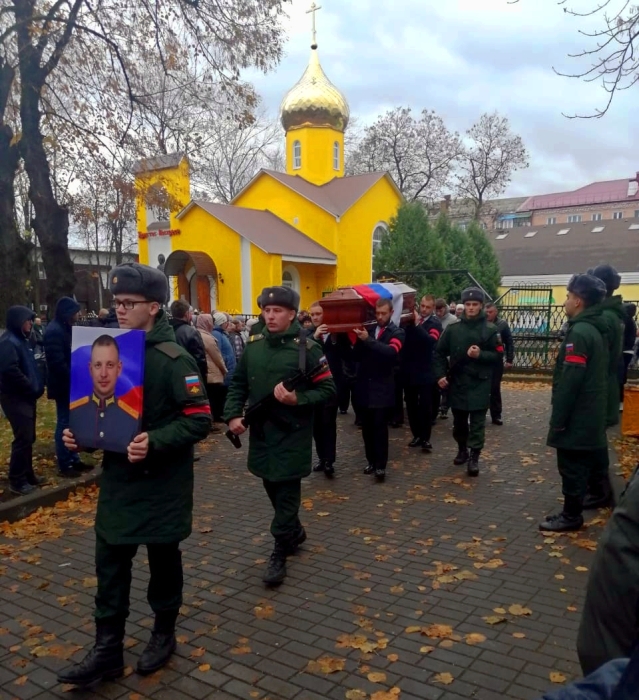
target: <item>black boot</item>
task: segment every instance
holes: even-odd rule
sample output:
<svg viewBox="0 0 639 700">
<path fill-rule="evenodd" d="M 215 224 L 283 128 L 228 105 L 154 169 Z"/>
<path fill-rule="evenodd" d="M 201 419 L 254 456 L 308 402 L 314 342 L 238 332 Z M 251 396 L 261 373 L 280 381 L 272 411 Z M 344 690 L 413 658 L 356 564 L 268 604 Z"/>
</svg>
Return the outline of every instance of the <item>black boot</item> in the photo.
<svg viewBox="0 0 639 700">
<path fill-rule="evenodd" d="M 479 475 L 479 459 L 481 450 L 473 448 L 470 452 L 470 456 L 467 467 L 467 472 L 468 476 L 475 477 Z"/>
<path fill-rule="evenodd" d="M 328 462 L 324 462 L 324 472 L 326 476 L 330 478 L 334 476 L 335 472 L 335 469 L 333 463 Z"/>
<path fill-rule="evenodd" d="M 466 463 L 469 459 L 469 455 L 466 444 L 459 444 L 458 452 L 456 456 L 453 461 L 454 465 L 458 466 Z"/>
<path fill-rule="evenodd" d="M 423 453 L 424 452 L 431 452 L 433 448 L 431 443 L 427 440 L 423 440 L 421 445 Z"/>
<path fill-rule="evenodd" d="M 374 465 L 369 463 L 364 469 L 363 472 L 364 474 L 368 475 L 372 474 L 375 470 L 375 469 Z"/>
<path fill-rule="evenodd" d="M 313 468 L 313 472 L 319 472 L 324 471 L 325 467 L 325 463 L 323 460 L 319 460 L 315 466 Z"/>
<path fill-rule="evenodd" d="M 564 506 L 562 512 L 558 514 L 549 516 L 539 525 L 539 529 L 543 531 L 558 532 L 566 532 L 579 530 L 583 526 L 584 520 L 582 515 L 583 503 L 582 498 L 574 496 L 564 496 Z"/>
<path fill-rule="evenodd" d="M 265 584 L 270 585 L 278 585 L 286 578 L 286 561 L 288 545 L 284 538 L 280 537 L 276 539 L 274 548 L 269 560 L 267 568 L 262 579 Z"/>
<path fill-rule="evenodd" d="M 287 555 L 294 554 L 298 549 L 307 539 L 307 534 L 303 526 L 300 523 L 299 527 L 293 534 L 290 538 L 287 543 Z"/>
<path fill-rule="evenodd" d="M 583 510 L 589 510 L 605 507 L 612 504 L 612 491 L 607 477 L 605 480 L 595 486 L 590 487 L 588 492 L 583 502 Z"/>
<path fill-rule="evenodd" d="M 409 447 L 421 447 L 423 442 L 421 438 L 417 437 L 414 437 L 408 444 Z"/>
<path fill-rule="evenodd" d="M 151 634 L 151 638 L 140 658 L 137 665 L 137 672 L 141 675 L 148 675 L 164 667 L 171 657 L 176 648 L 175 625 L 179 611 L 163 611 L 156 614 L 154 628 Z"/>
<path fill-rule="evenodd" d="M 96 621 L 96 639 L 95 644 L 82 661 L 66 668 L 59 672 L 57 678 L 57 682 L 79 686 L 86 686 L 100 680 L 109 680 L 121 677 L 124 672 L 123 649 L 123 643 L 125 627 L 125 617 L 113 617 Z"/>
<path fill-rule="evenodd" d="M 375 478 L 377 481 L 381 482 L 385 480 L 386 472 L 384 467 L 376 467 L 374 472 Z"/>
</svg>

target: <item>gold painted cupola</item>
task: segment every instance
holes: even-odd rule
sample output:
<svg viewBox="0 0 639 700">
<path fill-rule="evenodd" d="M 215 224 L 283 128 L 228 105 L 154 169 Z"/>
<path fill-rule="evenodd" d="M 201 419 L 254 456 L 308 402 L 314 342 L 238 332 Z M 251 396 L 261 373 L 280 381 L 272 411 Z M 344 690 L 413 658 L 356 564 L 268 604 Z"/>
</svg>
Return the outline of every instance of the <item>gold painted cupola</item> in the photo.
<svg viewBox="0 0 639 700">
<path fill-rule="evenodd" d="M 337 177 L 344 177 L 344 132 L 348 124 L 350 112 L 346 98 L 331 82 L 323 71 L 318 57 L 315 20 L 315 13 L 321 8 L 314 2 L 308 12 L 313 14 L 313 39 L 309 64 L 299 81 L 285 96 L 281 104 L 280 117 L 286 133 L 286 158 L 287 174 L 298 175 L 316 185 L 323 185 Z"/>
</svg>

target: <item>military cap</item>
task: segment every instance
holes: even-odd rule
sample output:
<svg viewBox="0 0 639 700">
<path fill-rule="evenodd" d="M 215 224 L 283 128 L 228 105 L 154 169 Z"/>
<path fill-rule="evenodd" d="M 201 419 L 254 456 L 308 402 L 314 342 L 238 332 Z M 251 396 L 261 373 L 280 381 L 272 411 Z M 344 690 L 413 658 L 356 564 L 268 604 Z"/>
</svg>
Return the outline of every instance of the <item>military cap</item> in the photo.
<svg viewBox="0 0 639 700">
<path fill-rule="evenodd" d="M 109 275 L 109 288 L 112 294 L 135 294 L 144 296 L 148 300 L 164 304 L 168 298 L 168 282 L 164 273 L 149 266 L 136 263 L 126 263 L 113 268 Z"/>
<path fill-rule="evenodd" d="M 609 294 L 617 289 L 618 289 L 621 283 L 621 277 L 615 268 L 607 264 L 603 264 L 587 271 L 587 274 L 592 275 L 603 281 Z"/>
<path fill-rule="evenodd" d="M 606 297 L 606 287 L 603 281 L 599 278 L 590 274 L 577 274 L 572 276 L 567 286 L 567 290 L 584 300 L 589 306 L 600 302 Z"/>
<path fill-rule="evenodd" d="M 477 287 L 470 287 L 463 290 L 461 296 L 462 303 L 465 303 L 467 301 L 478 301 L 484 304 L 485 296 L 483 291 Z"/>
<path fill-rule="evenodd" d="M 261 308 L 271 305 L 286 307 L 296 311 L 299 309 L 300 297 L 298 293 L 289 287 L 279 286 L 270 287 L 264 288 L 260 296 L 261 304 Z"/>
</svg>

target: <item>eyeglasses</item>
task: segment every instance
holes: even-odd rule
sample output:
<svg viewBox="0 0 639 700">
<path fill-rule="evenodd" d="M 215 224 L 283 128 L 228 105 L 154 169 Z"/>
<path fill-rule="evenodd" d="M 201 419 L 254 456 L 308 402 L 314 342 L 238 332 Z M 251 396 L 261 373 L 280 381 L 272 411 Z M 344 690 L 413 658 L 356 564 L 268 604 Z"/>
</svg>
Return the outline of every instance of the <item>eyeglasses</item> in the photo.
<svg viewBox="0 0 639 700">
<path fill-rule="evenodd" d="M 146 300 L 142 301 L 123 300 L 125 301 L 117 300 L 113 300 L 111 304 L 111 308 L 118 309 L 120 306 L 126 310 L 131 310 L 135 308 L 139 304 L 145 304 L 152 303 Z"/>
</svg>

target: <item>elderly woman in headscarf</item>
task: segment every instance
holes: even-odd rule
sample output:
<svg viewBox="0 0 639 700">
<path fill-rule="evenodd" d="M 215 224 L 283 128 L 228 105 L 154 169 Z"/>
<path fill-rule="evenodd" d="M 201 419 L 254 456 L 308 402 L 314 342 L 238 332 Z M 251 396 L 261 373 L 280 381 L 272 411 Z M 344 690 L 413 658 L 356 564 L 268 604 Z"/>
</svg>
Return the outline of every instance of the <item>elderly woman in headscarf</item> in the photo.
<svg viewBox="0 0 639 700">
<path fill-rule="evenodd" d="M 224 389 L 223 382 L 227 373 L 227 369 L 216 339 L 212 333 L 214 325 L 213 319 L 210 314 L 199 314 L 195 321 L 195 326 L 202 338 L 205 349 L 207 364 L 207 373 L 206 382 L 207 394 L 211 408 L 212 415 L 216 415 L 213 410 L 219 403 L 220 395 Z M 216 427 L 215 431 L 220 431 Z"/>
</svg>

